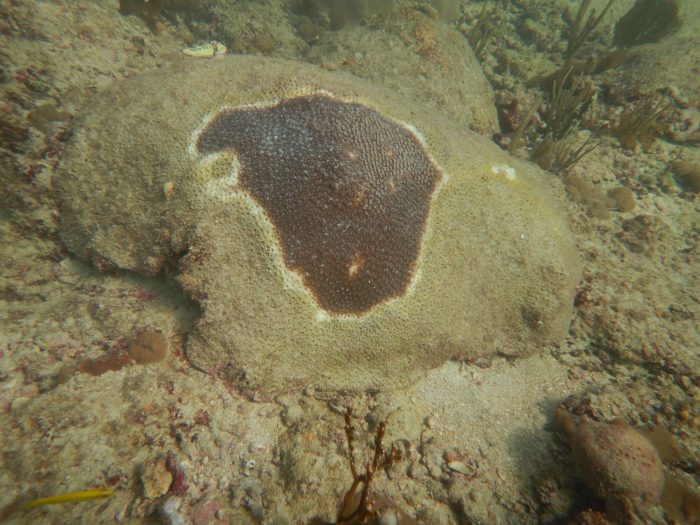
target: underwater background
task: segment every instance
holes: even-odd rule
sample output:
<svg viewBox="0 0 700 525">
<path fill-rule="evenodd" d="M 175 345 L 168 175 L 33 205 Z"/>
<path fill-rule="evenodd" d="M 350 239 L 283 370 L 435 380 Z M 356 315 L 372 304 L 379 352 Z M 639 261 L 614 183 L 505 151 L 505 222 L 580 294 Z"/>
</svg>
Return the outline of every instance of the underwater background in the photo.
<svg viewBox="0 0 700 525">
<path fill-rule="evenodd" d="M 168 524 L 415 523 L 435 524 L 700 523 L 700 2 L 693 0 L 249 0 L 0 1 L 0 16 L 0 520 L 4 523 L 164 523 Z M 268 102 L 283 86 L 337 79 L 349 99 L 365 89 L 420 115 L 434 115 L 449 140 L 454 162 L 478 179 L 511 176 L 512 164 L 534 188 L 523 213 L 549 226 L 550 198 L 565 219 L 543 234 L 536 253 L 549 258 L 561 236 L 570 237 L 577 256 L 530 277 L 526 259 L 508 245 L 520 234 L 514 230 L 434 259 L 448 269 L 493 253 L 499 259 L 469 291 L 486 306 L 478 327 L 448 334 L 466 343 L 445 349 L 452 359 L 431 358 L 408 331 L 438 339 L 428 313 L 391 317 L 396 334 L 378 322 L 372 333 L 389 333 L 399 349 L 384 366 L 352 352 L 333 354 L 333 337 L 323 341 L 333 373 L 308 364 L 303 348 L 283 356 L 246 361 L 254 343 L 232 350 L 230 361 L 210 349 L 229 347 L 235 324 L 210 322 L 209 311 L 247 320 L 245 308 L 263 295 L 245 279 L 230 303 L 217 303 L 213 288 L 226 286 L 205 263 L 219 245 L 211 227 L 195 229 L 191 203 L 152 231 L 136 219 L 179 197 L 180 187 L 166 179 L 155 184 L 153 198 L 140 201 L 130 180 L 152 180 L 134 152 L 149 151 L 156 169 L 168 170 L 169 149 L 193 147 L 151 134 L 153 117 L 186 112 L 165 98 L 176 92 L 196 106 L 208 95 L 164 79 L 173 70 L 183 79 L 230 63 L 250 91 L 231 95 Z M 484 192 L 463 215 L 455 214 L 443 226 L 427 225 L 430 239 L 459 225 L 516 223 L 522 206 Z M 527 292 L 528 306 L 509 323 L 500 263 L 505 260 L 546 293 Z M 169 247 L 139 260 L 114 232 L 121 227 L 148 247 L 168 236 Z M 99 185 L 90 185 L 90 163 L 78 184 L 66 185 L 75 154 L 86 143 Z M 431 162 L 441 155 L 440 133 L 427 130 L 416 142 Z M 94 229 L 84 242 L 66 225 L 71 214 Z M 320 379 L 278 389 L 278 378 L 294 373 Z M 250 324 L 250 341 L 266 340 L 271 324 Z M 279 72 L 274 84 L 255 80 L 255 67 Z M 129 100 L 154 109 L 131 118 Z M 199 253 L 191 247 L 208 232 L 214 241 Z M 366 376 L 381 386 L 349 388 Z M 564 326 L 562 334 L 542 333 L 547 323 Z M 263 297 L 282 311 L 274 292 Z M 121 155 L 105 140 L 112 132 Z M 550 287 L 567 296 L 562 305 Z M 202 263 L 199 273 L 182 268 Z"/>
</svg>

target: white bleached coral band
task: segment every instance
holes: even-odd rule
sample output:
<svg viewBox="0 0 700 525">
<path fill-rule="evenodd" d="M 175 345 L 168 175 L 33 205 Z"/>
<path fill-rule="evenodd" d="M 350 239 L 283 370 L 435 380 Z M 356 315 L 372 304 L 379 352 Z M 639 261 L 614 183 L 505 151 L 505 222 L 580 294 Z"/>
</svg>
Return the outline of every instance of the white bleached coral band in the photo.
<svg viewBox="0 0 700 525">
<path fill-rule="evenodd" d="M 506 164 L 498 164 L 491 167 L 491 172 L 497 175 L 502 174 L 506 179 L 510 181 L 514 181 L 517 179 L 516 170 L 512 167 Z"/>
</svg>

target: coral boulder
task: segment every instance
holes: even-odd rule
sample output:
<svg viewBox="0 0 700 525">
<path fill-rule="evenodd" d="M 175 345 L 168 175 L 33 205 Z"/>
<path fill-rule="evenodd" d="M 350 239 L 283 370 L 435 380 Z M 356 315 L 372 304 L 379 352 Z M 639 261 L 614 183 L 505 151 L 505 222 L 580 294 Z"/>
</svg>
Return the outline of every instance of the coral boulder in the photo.
<svg viewBox="0 0 700 525">
<path fill-rule="evenodd" d="M 246 57 L 230 57 L 202 62 L 178 62 L 152 73 L 113 84 L 87 107 L 54 179 L 61 207 L 60 233 L 69 249 L 103 269 L 122 268 L 149 275 L 158 274 L 167 260 L 177 262 L 177 282 L 201 305 L 202 314 L 187 342 L 188 358 L 201 369 L 221 371 L 244 387 L 271 392 L 309 385 L 324 389 L 375 389 L 400 387 L 453 357 L 467 358 L 495 354 L 524 355 L 543 345 L 561 340 L 567 328 L 580 266 L 563 208 L 559 181 L 534 166 L 515 159 L 458 124 L 409 100 L 350 76 L 288 61 Z"/>
</svg>

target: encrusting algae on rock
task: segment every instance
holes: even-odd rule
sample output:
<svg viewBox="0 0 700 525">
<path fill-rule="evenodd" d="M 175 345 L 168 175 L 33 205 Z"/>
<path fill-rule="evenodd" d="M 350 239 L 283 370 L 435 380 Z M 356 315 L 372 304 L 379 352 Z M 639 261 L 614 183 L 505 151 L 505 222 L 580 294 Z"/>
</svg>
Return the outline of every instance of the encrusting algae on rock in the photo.
<svg viewBox="0 0 700 525">
<path fill-rule="evenodd" d="M 187 355 L 195 366 L 233 378 L 241 387 L 271 392 L 304 386 L 353 390 L 397 388 L 453 357 L 468 359 L 486 354 L 525 355 L 546 344 L 561 341 L 567 330 L 581 265 L 568 227 L 560 182 L 532 165 L 513 158 L 483 138 L 414 102 L 350 76 L 294 62 L 253 57 L 227 57 L 217 61 L 177 62 L 156 72 L 117 83 L 96 98 L 84 114 L 55 179 L 61 205 L 60 235 L 71 251 L 103 268 L 122 268 L 155 276 L 169 259 L 178 261 L 176 280 L 202 306 L 202 315 L 187 341 Z M 114 103 L 124 109 L 115 115 Z"/>
</svg>

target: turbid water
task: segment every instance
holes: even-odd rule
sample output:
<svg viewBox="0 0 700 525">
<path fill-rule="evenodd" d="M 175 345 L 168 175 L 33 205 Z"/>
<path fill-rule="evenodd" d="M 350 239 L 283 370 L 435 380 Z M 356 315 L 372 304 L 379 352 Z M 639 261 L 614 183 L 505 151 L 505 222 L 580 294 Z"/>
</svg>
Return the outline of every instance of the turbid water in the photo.
<svg viewBox="0 0 700 525">
<path fill-rule="evenodd" d="M 700 523 L 700 270 L 700 4 L 690 0 L 495 1 L 205 0 L 4 1 L 0 23 L 0 252 L 0 517 L 7 523 L 307 524 L 316 523 L 534 524 L 539 523 Z"/>
</svg>

